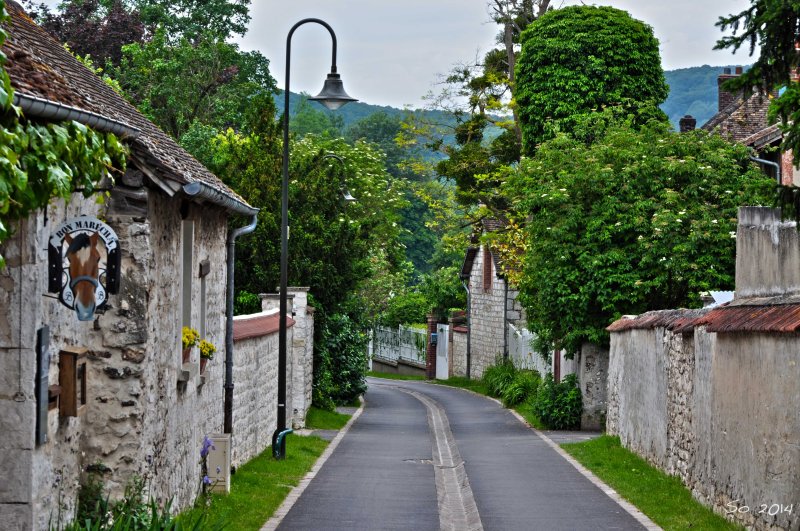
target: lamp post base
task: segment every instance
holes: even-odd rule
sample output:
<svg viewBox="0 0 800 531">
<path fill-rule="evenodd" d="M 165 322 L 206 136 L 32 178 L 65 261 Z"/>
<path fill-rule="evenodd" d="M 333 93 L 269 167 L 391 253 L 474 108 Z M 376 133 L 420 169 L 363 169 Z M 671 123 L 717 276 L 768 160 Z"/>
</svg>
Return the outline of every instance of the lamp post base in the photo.
<svg viewBox="0 0 800 531">
<path fill-rule="evenodd" d="M 281 460 L 285 459 L 286 451 L 286 437 L 294 431 L 291 429 L 282 430 L 276 429 L 272 437 L 272 449 L 273 457 L 277 460 Z"/>
</svg>

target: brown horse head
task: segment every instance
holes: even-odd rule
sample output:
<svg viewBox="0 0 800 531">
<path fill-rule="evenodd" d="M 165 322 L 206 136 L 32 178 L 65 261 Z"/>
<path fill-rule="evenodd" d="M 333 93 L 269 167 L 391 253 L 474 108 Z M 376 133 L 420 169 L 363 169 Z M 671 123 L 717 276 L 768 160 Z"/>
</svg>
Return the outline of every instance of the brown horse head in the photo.
<svg viewBox="0 0 800 531">
<path fill-rule="evenodd" d="M 96 232 L 89 235 L 82 233 L 78 234 L 74 238 L 70 235 L 65 236 L 65 240 L 68 245 L 66 257 L 69 262 L 69 272 L 70 282 L 69 286 L 74 296 L 74 308 L 80 321 L 88 321 L 92 320 L 96 306 L 96 291 L 99 281 L 99 263 L 101 256 L 96 247 L 99 237 Z"/>
</svg>

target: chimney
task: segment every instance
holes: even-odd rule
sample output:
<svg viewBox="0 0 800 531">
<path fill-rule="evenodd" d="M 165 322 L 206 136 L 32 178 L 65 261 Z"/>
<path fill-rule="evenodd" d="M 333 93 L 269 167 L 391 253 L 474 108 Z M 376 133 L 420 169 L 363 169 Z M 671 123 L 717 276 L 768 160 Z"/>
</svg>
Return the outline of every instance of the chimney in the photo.
<svg viewBox="0 0 800 531">
<path fill-rule="evenodd" d="M 721 75 L 718 76 L 718 110 L 721 111 L 735 101 L 736 97 L 735 95 L 722 89 L 722 84 L 728 80 L 736 77 L 742 73 L 742 67 L 736 67 L 736 74 L 731 74 L 731 68 L 725 67 Z"/>
<path fill-rule="evenodd" d="M 679 120 L 679 131 L 682 133 L 691 131 L 696 128 L 696 119 L 690 115 L 686 115 Z"/>
</svg>

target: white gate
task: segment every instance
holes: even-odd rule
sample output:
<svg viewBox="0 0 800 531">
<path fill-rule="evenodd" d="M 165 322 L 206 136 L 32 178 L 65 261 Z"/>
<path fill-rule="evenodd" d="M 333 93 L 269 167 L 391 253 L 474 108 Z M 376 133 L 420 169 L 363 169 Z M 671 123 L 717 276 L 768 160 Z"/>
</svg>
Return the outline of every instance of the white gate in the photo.
<svg viewBox="0 0 800 531">
<path fill-rule="evenodd" d="M 436 367 L 436 379 L 446 380 L 449 376 L 449 355 L 448 351 L 449 339 L 449 325 L 439 323 L 437 327 Z"/>
</svg>

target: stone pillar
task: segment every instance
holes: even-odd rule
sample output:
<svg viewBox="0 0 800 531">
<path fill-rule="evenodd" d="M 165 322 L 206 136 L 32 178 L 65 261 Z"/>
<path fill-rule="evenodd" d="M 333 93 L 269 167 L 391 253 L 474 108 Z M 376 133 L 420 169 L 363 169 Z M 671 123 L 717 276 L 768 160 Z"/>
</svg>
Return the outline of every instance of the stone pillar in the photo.
<svg viewBox="0 0 800 531">
<path fill-rule="evenodd" d="M 291 346 L 291 403 L 292 425 L 296 428 L 304 427 L 305 417 L 311 402 L 311 397 L 313 370 L 313 309 L 309 313 L 308 302 L 308 287 L 288 287 L 287 292 L 292 298 L 293 315 L 295 322 L 293 329 L 293 340 Z"/>
<path fill-rule="evenodd" d="M 427 332 L 428 336 L 426 358 L 426 379 L 435 379 L 436 371 L 436 345 L 433 345 L 430 340 L 432 336 L 430 335 L 437 332 L 438 317 L 431 315 L 427 315 Z M 440 338 L 437 340 L 446 340 L 446 338 Z"/>
</svg>

